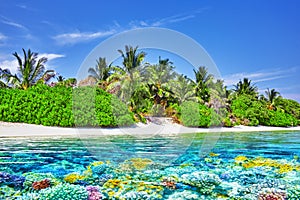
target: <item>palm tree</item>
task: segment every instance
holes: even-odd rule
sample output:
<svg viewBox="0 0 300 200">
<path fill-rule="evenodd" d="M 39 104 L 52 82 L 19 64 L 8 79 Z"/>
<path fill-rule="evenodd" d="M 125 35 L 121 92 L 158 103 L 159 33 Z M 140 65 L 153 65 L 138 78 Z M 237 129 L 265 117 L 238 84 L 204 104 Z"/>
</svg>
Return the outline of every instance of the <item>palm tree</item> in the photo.
<svg viewBox="0 0 300 200">
<path fill-rule="evenodd" d="M 159 60 L 158 64 L 153 65 L 149 65 L 145 67 L 145 71 L 143 72 L 144 80 L 143 82 L 146 82 L 151 95 L 151 100 L 153 100 L 154 106 L 153 104 L 153 109 L 157 110 L 161 108 L 161 109 L 160 113 L 164 111 L 169 101 L 173 95 L 173 93 L 170 88 L 170 84 L 169 84 L 176 76 L 176 72 L 175 74 L 173 63 L 168 59 L 162 59 L 159 56 Z"/>
<path fill-rule="evenodd" d="M 58 75 L 60 76 L 56 76 L 58 77 L 56 78 L 58 82 L 62 82 L 66 79 L 61 75 Z"/>
<path fill-rule="evenodd" d="M 143 60 L 144 60 L 146 53 L 142 51 L 142 52 L 137 53 L 138 46 L 137 46 L 134 48 L 131 46 L 126 45 L 125 48 L 125 52 L 121 51 L 123 50 L 118 50 L 118 51 L 121 55 L 123 59 L 123 65 L 124 69 L 129 76 L 131 81 L 133 80 L 133 71 L 137 69 L 141 66 Z"/>
<path fill-rule="evenodd" d="M 111 65 L 107 65 L 106 60 L 106 58 L 99 57 L 99 59 L 95 61 L 98 63 L 96 64 L 95 68 L 90 68 L 88 69 L 89 77 L 91 77 L 93 78 L 99 83 L 107 80 L 108 78 L 112 73 L 112 69 Z"/>
<path fill-rule="evenodd" d="M 207 68 L 203 66 L 201 66 L 197 69 L 199 70 L 193 70 L 195 75 L 196 81 L 194 84 L 195 84 L 195 90 L 196 96 L 200 98 L 200 100 L 205 101 L 203 102 L 208 102 L 210 97 L 209 90 L 209 86 L 212 82 L 213 78 L 213 75 L 209 74 Z"/>
<path fill-rule="evenodd" d="M 6 77 L 11 75 L 11 73 L 9 69 L 1 69 L 0 67 L 0 79 L 2 79 L 6 80 Z M 6 83 L 1 80 L 0 81 L 0 88 L 7 88 L 9 87 L 7 81 L 6 82 Z"/>
<path fill-rule="evenodd" d="M 268 103 L 268 109 L 272 110 L 276 109 L 275 104 L 276 104 L 276 100 L 279 96 L 280 98 L 280 94 L 277 90 L 276 92 L 275 89 L 269 90 L 269 88 L 267 88 L 266 92 L 265 90 L 266 97 L 265 97 Z"/>
<path fill-rule="evenodd" d="M 249 79 L 248 78 L 244 78 L 242 82 L 241 80 L 234 86 L 235 88 L 234 90 L 237 95 L 246 94 L 246 95 L 257 96 L 257 87 L 253 85 Z"/>
<path fill-rule="evenodd" d="M 39 58 L 37 61 L 38 55 L 38 53 L 31 52 L 29 48 L 27 52 L 23 49 L 24 58 L 23 61 L 20 57 L 16 52 L 13 54 L 16 58 L 18 62 L 19 67 L 18 68 L 18 75 L 9 73 L 2 74 L 2 78 L 6 80 L 8 84 L 10 84 L 14 86 L 15 87 L 19 87 L 25 90 L 29 87 L 35 84 L 40 80 L 45 82 L 52 78 L 54 73 L 54 70 L 49 70 L 45 71 L 45 66 L 43 65 L 47 62 L 47 58 L 45 57 Z"/>
<path fill-rule="evenodd" d="M 172 89 L 173 94 L 174 92 L 174 96 L 177 100 L 180 105 L 184 102 L 187 101 L 195 101 L 197 100 L 194 92 L 194 85 L 191 79 L 187 78 L 188 77 L 182 74 L 175 77 L 177 78 L 170 82 L 170 86 Z"/>
</svg>

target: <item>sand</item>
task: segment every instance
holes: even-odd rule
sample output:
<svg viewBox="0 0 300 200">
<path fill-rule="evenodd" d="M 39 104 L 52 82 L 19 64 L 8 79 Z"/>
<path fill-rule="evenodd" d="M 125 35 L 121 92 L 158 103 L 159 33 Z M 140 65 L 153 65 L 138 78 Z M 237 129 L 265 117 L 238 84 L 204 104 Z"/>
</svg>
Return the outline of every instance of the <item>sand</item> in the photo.
<svg viewBox="0 0 300 200">
<path fill-rule="evenodd" d="M 237 132 L 246 132 L 269 131 L 300 131 L 300 126 L 287 128 L 283 127 L 274 127 L 258 126 L 254 127 L 244 126 L 237 126 L 230 128 L 225 127 L 219 128 L 190 128 L 182 126 L 178 124 L 169 123 L 159 124 L 153 123 L 143 124 L 139 123 L 133 126 L 129 127 L 107 128 L 73 128 L 51 127 L 44 126 L 40 125 L 36 125 L 20 123 L 14 123 L 0 122 L 0 137 L 54 137 L 58 136 L 77 137 L 99 136 L 112 135 L 129 135 L 145 137 L 150 137 L 154 135 L 173 135 L 187 133 L 204 133 Z"/>
</svg>

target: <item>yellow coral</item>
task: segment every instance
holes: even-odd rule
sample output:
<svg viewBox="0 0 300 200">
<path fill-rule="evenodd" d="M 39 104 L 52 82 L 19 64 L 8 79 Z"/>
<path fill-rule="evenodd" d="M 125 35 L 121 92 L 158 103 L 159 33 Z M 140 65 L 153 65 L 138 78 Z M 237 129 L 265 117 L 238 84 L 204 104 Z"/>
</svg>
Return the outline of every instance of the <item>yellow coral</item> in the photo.
<svg viewBox="0 0 300 200">
<path fill-rule="evenodd" d="M 73 173 L 66 175 L 64 179 L 66 182 L 73 183 L 77 181 L 77 180 L 81 180 L 84 179 L 84 176 L 82 176 L 76 173 Z"/>
<path fill-rule="evenodd" d="M 105 163 L 101 161 L 97 161 L 92 163 L 91 162 L 90 166 L 98 166 L 103 164 Z"/>
<path fill-rule="evenodd" d="M 236 163 L 241 163 L 249 159 L 245 156 L 240 155 L 236 157 L 235 160 Z"/>
<path fill-rule="evenodd" d="M 137 158 L 131 158 L 130 160 L 134 168 L 138 170 L 142 170 L 146 168 L 147 166 L 153 162 L 153 161 L 149 159 Z"/>
<path fill-rule="evenodd" d="M 238 158 L 240 159 L 236 159 L 237 164 L 239 161 L 242 162 L 242 166 L 245 168 L 262 167 L 270 167 L 279 169 L 276 171 L 279 173 L 287 173 L 294 170 L 300 170 L 300 167 L 296 165 L 295 166 L 291 164 L 285 162 L 281 162 L 268 158 L 258 157 L 251 160 L 244 159 L 243 157 Z"/>
<path fill-rule="evenodd" d="M 211 152 L 210 151 L 209 156 L 214 157 L 216 157 L 220 155 L 221 154 L 217 154 L 215 153 Z"/>
</svg>

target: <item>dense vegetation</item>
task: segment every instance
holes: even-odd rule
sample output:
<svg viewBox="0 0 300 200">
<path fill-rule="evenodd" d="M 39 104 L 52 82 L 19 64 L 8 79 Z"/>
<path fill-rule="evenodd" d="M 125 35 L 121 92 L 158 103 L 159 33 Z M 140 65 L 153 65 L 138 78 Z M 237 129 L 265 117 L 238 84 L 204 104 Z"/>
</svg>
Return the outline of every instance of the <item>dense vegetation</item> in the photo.
<svg viewBox="0 0 300 200">
<path fill-rule="evenodd" d="M 50 87 L 41 83 L 26 90 L 14 89 L 0 89 L 0 121 L 15 122 L 21 122 L 33 124 L 41 124 L 47 126 L 60 126 L 64 127 L 77 126 L 102 126 L 104 127 L 122 125 L 128 125 L 133 123 L 133 117 L 125 105 L 112 95 L 99 88 L 86 87 L 84 88 L 75 88 L 62 86 Z M 76 100 L 73 108 L 73 93 Z M 95 101 L 87 101 L 89 98 Z M 112 104 L 118 106 L 112 106 Z"/>
<path fill-rule="evenodd" d="M 122 66 L 115 66 L 112 62 L 108 65 L 105 58 L 100 57 L 96 62 L 96 66 L 88 69 L 89 75 L 86 82 L 92 80 L 93 84 L 89 86 L 81 86 L 85 79 L 78 83 L 75 78 L 66 79 L 60 75 L 55 74 L 53 70 L 45 70 L 46 58 L 37 59 L 37 53 L 23 50 L 24 57 L 23 61 L 17 53 L 12 54 L 18 59 L 19 69 L 18 74 L 12 74 L 9 69 L 0 69 L 0 121 L 32 123 L 53 126 L 103 126 L 107 127 L 121 125 L 129 125 L 136 121 L 146 122 L 146 117 L 150 116 L 167 117 L 172 117 L 175 122 L 181 123 L 186 126 L 199 127 L 244 125 L 255 126 L 259 125 L 276 126 L 297 126 L 300 122 L 300 106 L 298 102 L 282 98 L 278 91 L 266 89 L 265 95 L 259 95 L 257 87 L 247 78 L 241 80 L 230 90 L 225 86 L 223 80 L 215 80 L 213 75 L 209 74 L 206 67 L 201 66 L 194 70 L 194 77 L 190 78 L 175 72 L 175 67 L 169 59 L 159 59 L 157 64 L 150 64 L 144 61 L 146 53 L 130 46 L 125 46 L 125 51 L 118 50 L 123 60 Z M 57 77 L 57 82 L 48 83 L 53 77 Z"/>
</svg>

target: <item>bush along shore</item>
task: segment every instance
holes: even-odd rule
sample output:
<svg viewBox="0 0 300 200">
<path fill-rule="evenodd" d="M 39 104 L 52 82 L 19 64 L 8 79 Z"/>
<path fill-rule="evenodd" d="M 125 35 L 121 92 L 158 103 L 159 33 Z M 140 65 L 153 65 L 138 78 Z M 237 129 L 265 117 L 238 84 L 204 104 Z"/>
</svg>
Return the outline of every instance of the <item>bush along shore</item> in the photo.
<svg viewBox="0 0 300 200">
<path fill-rule="evenodd" d="M 44 84 L 41 84 L 31 87 L 27 90 L 13 89 L 0 89 L 0 120 L 8 122 L 17 122 L 33 124 L 40 124 L 46 126 L 57 126 L 66 127 L 81 126 L 99 126 L 103 127 L 122 126 L 130 125 L 134 123 L 133 119 L 133 115 L 124 104 L 115 97 L 99 88 L 88 87 L 76 88 L 60 86 L 54 87 L 50 87 Z M 73 105 L 73 95 L 75 100 Z"/>
<path fill-rule="evenodd" d="M 149 64 L 145 59 L 146 53 L 138 50 L 138 47 L 125 46 L 125 51 L 118 50 L 123 60 L 122 66 L 115 66 L 114 63 L 107 64 L 105 58 L 99 57 L 95 66 L 88 69 L 88 77 L 78 83 L 75 78 L 66 79 L 52 70 L 45 70 L 44 65 L 48 59 L 43 57 L 38 60 L 38 54 L 23 49 L 24 56 L 23 60 L 17 53 L 12 54 L 17 58 L 19 65 L 18 74 L 12 74 L 9 69 L 0 69 L 0 121 L 11 122 L 19 122 L 49 126 L 73 127 L 78 126 L 104 127 L 127 126 L 137 122 L 146 122 L 147 116 L 164 117 L 171 117 L 177 123 L 190 127 L 211 127 L 220 126 L 231 127 L 237 125 L 255 126 L 260 125 L 285 127 L 298 126 L 300 122 L 300 104 L 296 101 L 284 98 L 274 89 L 267 89 L 264 95 L 258 93 L 258 89 L 249 79 L 245 78 L 229 89 L 224 85 L 224 81 L 219 79 L 215 80 L 214 76 L 208 72 L 208 68 L 201 66 L 194 70 L 194 77 L 188 77 L 175 71 L 175 67 L 169 59 L 159 59 L 157 64 Z M 57 82 L 50 82 L 53 78 L 57 78 Z"/>
</svg>

